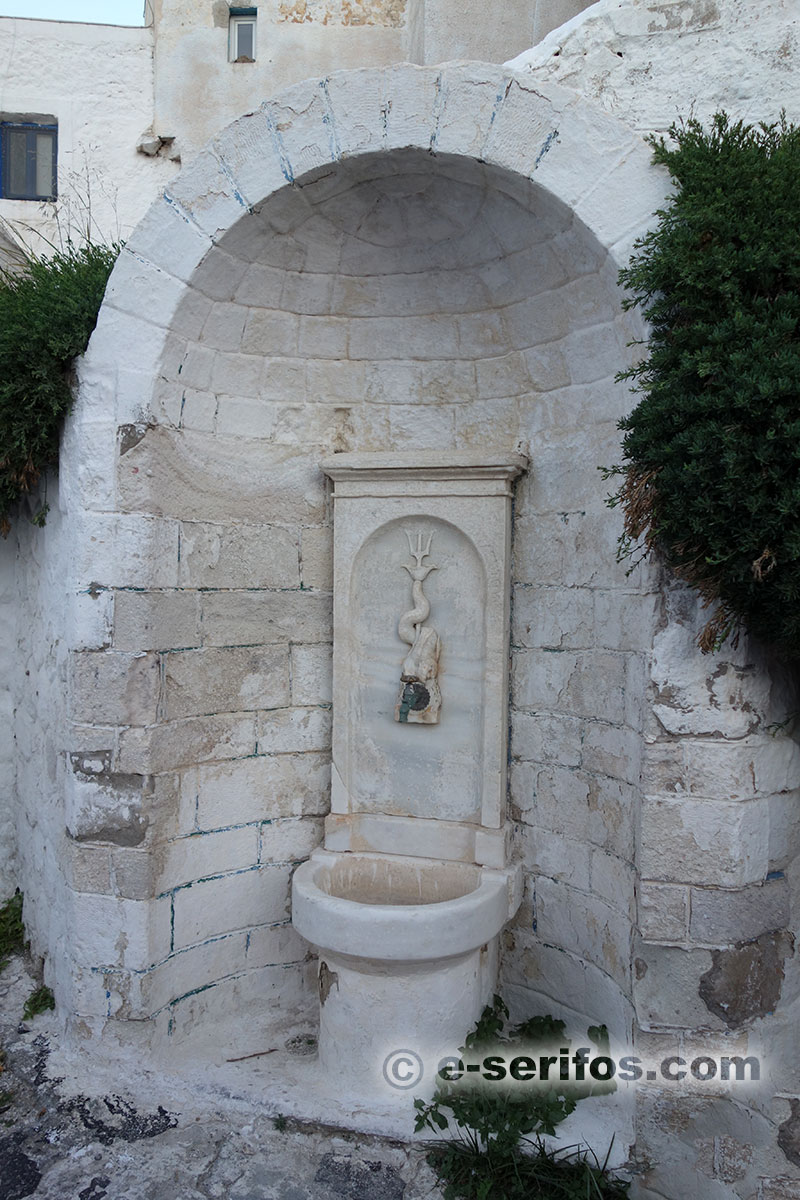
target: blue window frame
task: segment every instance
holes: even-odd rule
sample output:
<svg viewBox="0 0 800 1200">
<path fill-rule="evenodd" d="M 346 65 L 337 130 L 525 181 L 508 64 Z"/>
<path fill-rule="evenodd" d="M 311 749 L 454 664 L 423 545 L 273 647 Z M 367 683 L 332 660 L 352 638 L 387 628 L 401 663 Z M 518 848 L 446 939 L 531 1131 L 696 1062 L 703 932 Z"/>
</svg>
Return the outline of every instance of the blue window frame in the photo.
<svg viewBox="0 0 800 1200">
<path fill-rule="evenodd" d="M 42 124 L 26 121 L 0 120 L 0 197 L 8 199 L 33 200 L 51 200 L 57 197 L 57 124 Z"/>
</svg>

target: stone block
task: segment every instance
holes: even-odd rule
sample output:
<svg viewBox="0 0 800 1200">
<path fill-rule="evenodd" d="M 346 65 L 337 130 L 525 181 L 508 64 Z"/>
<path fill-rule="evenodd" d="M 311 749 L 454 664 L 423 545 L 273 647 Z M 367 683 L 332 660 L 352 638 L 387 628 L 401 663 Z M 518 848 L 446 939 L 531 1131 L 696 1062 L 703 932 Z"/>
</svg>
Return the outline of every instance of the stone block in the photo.
<svg viewBox="0 0 800 1200">
<path fill-rule="evenodd" d="M 111 855 L 109 846 L 74 842 L 68 835 L 62 842 L 60 861 L 66 884 L 75 892 L 96 893 L 110 895 L 114 891 L 111 874 Z"/>
<path fill-rule="evenodd" d="M 120 503 L 131 509 L 164 512 L 185 520 L 232 524 L 240 522 L 244 513 L 252 524 L 282 523 L 289 511 L 298 522 L 316 523 L 324 517 L 324 479 L 308 456 L 283 446 L 266 446 L 258 440 L 217 437 L 210 441 L 208 436 L 188 430 L 177 431 L 158 427 L 151 429 L 120 461 L 126 465 L 119 475 Z M 133 586 L 174 586 L 175 578 L 168 582 L 149 580 Z M 176 556 L 174 576 L 178 573 Z"/>
<path fill-rule="evenodd" d="M 304 174 L 332 160 L 331 136 L 329 126 L 329 109 L 323 89 L 317 80 L 308 79 L 282 91 L 277 99 L 267 102 L 261 107 L 281 146 L 281 160 L 289 183 L 298 179 Z"/>
<path fill-rule="evenodd" d="M 213 361 L 209 389 L 214 392 L 237 396 L 254 397 L 259 396 L 262 371 L 262 358 L 255 353 L 227 353 L 215 351 Z"/>
<path fill-rule="evenodd" d="M 582 742 L 581 765 L 587 772 L 608 775 L 634 785 L 639 784 L 641 770 L 642 740 L 638 733 L 625 727 L 609 725 L 602 721 L 588 721 L 585 725 Z"/>
<path fill-rule="evenodd" d="M 723 1029 L 725 1024 L 710 1012 L 699 996 L 700 979 L 711 967 L 710 951 L 697 949 L 689 950 L 670 946 L 647 944 L 638 948 L 634 962 L 634 995 L 639 1018 L 645 1029 L 662 1026 L 687 1029 Z"/>
<path fill-rule="evenodd" d="M 281 526 L 238 524 L 219 525 L 196 522 L 182 522 L 181 527 L 181 557 L 179 573 L 180 586 L 194 588 L 296 588 L 300 584 L 297 535 Z"/>
<path fill-rule="evenodd" d="M 213 143 L 214 150 L 236 183 L 236 187 L 250 205 L 255 205 L 286 184 L 287 176 L 284 163 L 279 152 L 275 132 L 263 106 L 241 117 Z"/>
<path fill-rule="evenodd" d="M 525 357 L 516 351 L 496 356 L 479 359 L 475 364 L 477 394 L 480 399 L 493 399 L 504 397 L 526 396 L 535 389 L 530 375 Z"/>
<path fill-rule="evenodd" d="M 211 244 L 208 236 L 182 216 L 175 205 L 162 194 L 152 205 L 137 226 L 134 234 L 127 243 L 127 250 L 132 254 L 157 264 L 160 269 L 186 282 L 192 278 L 197 265 L 208 251 Z"/>
<path fill-rule="evenodd" d="M 537 828 L 523 827 L 520 838 L 524 865 L 537 875 L 566 882 L 587 885 L 590 877 L 590 847 L 584 843 L 568 838 L 561 833 Z"/>
<path fill-rule="evenodd" d="M 706 887 L 692 887 L 691 892 L 691 908 L 690 935 L 694 942 L 715 946 L 720 946 L 756 938 L 765 932 L 788 928 L 791 922 L 789 887 L 786 877 L 782 876 L 762 883 L 734 890 Z"/>
<path fill-rule="evenodd" d="M 234 714 L 197 717 L 179 721 L 172 721 L 148 728 L 131 728 L 120 731 L 117 764 L 119 771 L 157 774 L 208 761 L 235 759 L 255 752 L 255 716 Z"/>
<path fill-rule="evenodd" d="M 512 641 L 519 646 L 560 650 L 590 648 L 595 644 L 594 617 L 594 598 L 592 590 L 577 588 L 517 586 L 513 593 L 513 608 Z"/>
<path fill-rule="evenodd" d="M 204 324 L 200 338 L 201 342 L 213 349 L 234 352 L 240 349 L 248 311 L 241 304 L 228 302 L 215 302 Z"/>
<path fill-rule="evenodd" d="M 298 349 L 301 356 L 311 359 L 344 359 L 348 357 L 348 349 L 351 333 L 350 323 L 347 319 L 336 316 L 312 316 L 304 315 L 299 318 L 299 326 Z M 352 353 L 353 358 L 368 357 L 357 353 Z"/>
<path fill-rule="evenodd" d="M 564 339 L 564 350 L 569 366 L 571 384 L 593 384 L 603 379 L 612 378 L 629 364 L 618 341 L 614 324 L 612 319 L 602 319 L 588 328 L 574 330 Z M 573 305 L 569 305 L 570 316 L 573 311 Z M 608 297 L 605 302 L 608 309 Z"/>
<path fill-rule="evenodd" d="M 179 528 L 177 522 L 136 514 L 102 513 L 87 512 L 75 518 L 73 548 L 67 583 L 77 591 L 93 586 L 128 588 L 172 588 L 177 585 Z"/>
<path fill-rule="evenodd" d="M 590 888 L 592 894 L 601 898 L 612 908 L 633 922 L 636 916 L 635 871 L 632 864 L 616 855 L 600 849 L 593 849 L 591 853 L 591 865 Z M 579 883 L 577 878 L 571 882 Z"/>
<path fill-rule="evenodd" d="M 457 445 L 487 452 L 503 452 L 510 445 L 519 445 L 524 422 L 520 407 L 522 402 L 514 397 L 489 401 L 475 401 L 454 406 L 455 429 Z"/>
<path fill-rule="evenodd" d="M 580 719 L 564 715 L 554 715 L 547 713 L 529 713 L 522 711 L 511 711 L 511 753 L 514 758 L 545 764 L 552 763 L 567 767 L 578 767 L 581 761 L 581 746 L 583 735 L 583 723 Z"/>
<path fill-rule="evenodd" d="M 258 754 L 268 754 L 313 751 L 329 751 L 331 743 L 331 713 L 329 709 L 317 707 L 274 708 L 260 714 L 258 724 Z"/>
<path fill-rule="evenodd" d="M 111 864 L 114 892 L 121 897 L 136 900 L 151 900 L 156 892 L 156 880 L 159 860 L 151 846 L 133 847 L 115 847 L 111 852 Z M 151 941 L 153 931 L 158 925 L 158 921 L 154 916 L 155 900 L 151 910 Z M 169 943 L 169 934 L 167 934 L 167 946 Z"/>
<path fill-rule="evenodd" d="M 793 790 L 800 785 L 800 746 L 791 738 L 775 738 L 768 735 L 754 735 L 733 742 L 704 739 L 687 743 L 685 751 L 690 792 L 695 795 L 732 799 L 771 794 Z"/>
<path fill-rule="evenodd" d="M 156 1012 L 188 995 L 219 980 L 244 971 L 246 967 L 247 933 L 241 932 L 217 938 L 210 942 L 180 949 L 149 973 L 143 982 L 143 992 L 151 1012 Z"/>
<path fill-rule="evenodd" d="M 144 839 L 148 826 L 146 781 L 141 774 L 124 774 L 113 771 L 110 766 L 111 753 L 107 752 L 98 756 L 87 757 L 77 753 L 70 755 L 72 769 L 66 773 L 64 784 L 64 818 L 68 834 L 76 839 L 127 846 L 139 845 Z"/>
<path fill-rule="evenodd" d="M 433 129 L 433 117 L 438 89 L 437 72 L 408 64 L 394 64 L 385 70 L 385 94 L 393 99 L 387 111 L 384 136 L 387 149 L 394 150 L 412 146 L 429 144 Z"/>
<path fill-rule="evenodd" d="M 590 896 L 572 886 L 540 876 L 536 882 L 536 933 L 544 942 L 560 947 L 593 963 L 624 987 L 629 979 L 631 959 L 631 922 L 596 896 Z"/>
<path fill-rule="evenodd" d="M 317 527 L 303 527 L 300 536 L 300 567 L 302 587 L 330 591 L 333 586 L 333 536 L 330 526 L 319 526 Z"/>
<path fill-rule="evenodd" d="M 332 358 L 325 358 L 318 361 L 309 360 L 306 368 L 305 383 L 305 398 L 309 404 L 351 404 L 360 403 L 362 397 L 367 398 L 365 381 L 367 368 L 364 363 Z"/>
<path fill-rule="evenodd" d="M 332 701 L 332 658 L 331 645 L 292 645 L 290 649 L 291 661 L 291 699 L 293 705 L 330 705 Z"/>
<path fill-rule="evenodd" d="M 177 383 L 186 387 L 202 391 L 208 393 L 211 387 L 211 380 L 217 353 L 212 348 L 191 342 L 187 347 L 180 366 Z"/>
<path fill-rule="evenodd" d="M 142 971 L 167 953 L 170 945 L 163 946 L 153 945 L 150 937 L 150 906 L 148 902 L 122 899 L 94 894 L 73 893 L 70 899 L 70 927 L 72 931 L 71 951 L 76 963 L 90 968 L 119 967 Z"/>
<path fill-rule="evenodd" d="M 76 651 L 71 656 L 70 679 L 70 710 L 74 720 L 105 725 L 139 725 L 155 722 L 159 688 L 159 670 L 157 657 L 153 654 L 131 654 L 110 650 L 100 651 Z"/>
<path fill-rule="evenodd" d="M 308 953 L 308 945 L 294 929 L 290 922 L 274 925 L 263 925 L 250 931 L 247 940 L 246 962 L 249 969 L 304 961 Z"/>
<path fill-rule="evenodd" d="M 306 591 L 220 592 L 204 594 L 201 599 L 203 640 L 206 646 L 242 646 L 253 644 L 287 643 L 291 640 L 301 642 L 326 642 L 332 637 L 332 601 L 330 596 Z M 293 698 L 293 703 L 312 703 L 327 702 L 315 700 L 305 701 Z"/>
<path fill-rule="evenodd" d="M 247 929 L 260 924 L 280 922 L 289 916 L 291 867 L 281 865 L 257 867 L 218 878 L 198 882 L 177 891 L 174 897 L 174 946 L 176 950 L 228 932 Z"/>
<path fill-rule="evenodd" d="M 260 400 L 285 401 L 289 398 L 305 396 L 305 384 L 307 369 L 312 366 L 302 359 L 283 359 L 275 358 L 264 363 L 260 394 Z"/>
<path fill-rule="evenodd" d="M 480 159 L 498 107 L 496 68 L 483 64 L 470 63 L 449 65 L 442 72 L 440 104 L 432 148 L 438 153 L 452 153 Z"/>
<path fill-rule="evenodd" d="M 241 398 L 224 395 L 214 396 L 215 410 L 213 429 L 222 436 L 243 437 L 266 440 L 271 438 L 275 430 L 276 418 L 275 405 L 258 398 Z M 183 421 L 184 427 L 194 428 Z"/>
<path fill-rule="evenodd" d="M 526 650 L 517 652 L 512 663 L 512 701 L 516 707 L 550 711 L 561 711 L 575 716 L 594 717 L 602 715 L 611 722 L 621 723 L 624 719 L 625 691 L 625 656 L 595 651 L 564 651 Z"/>
<path fill-rule="evenodd" d="M 325 814 L 330 805 L 330 755 L 326 753 L 306 753 L 302 754 L 259 755 L 230 762 L 204 765 L 183 777 L 181 807 L 184 814 L 182 829 L 187 832 L 193 827 L 202 830 L 214 830 L 234 825 L 293 816 Z"/>
<path fill-rule="evenodd" d="M 118 590 L 114 595 L 113 641 L 116 649 L 128 651 L 161 650 L 195 647 L 200 644 L 200 613 L 199 598 L 196 594 L 173 591 L 138 591 Z"/>
<path fill-rule="evenodd" d="M 768 870 L 768 808 L 765 801 L 733 802 L 682 799 L 678 800 L 645 796 L 642 808 L 641 851 L 641 869 L 644 877 L 659 881 L 693 883 L 712 886 L 737 887 L 764 880 Z"/>
<path fill-rule="evenodd" d="M 557 832 L 562 831 L 573 839 L 600 846 L 631 861 L 633 848 L 636 791 L 629 785 L 606 777 L 589 775 L 584 772 L 556 767 L 540 767 L 535 764 L 511 763 L 511 801 L 520 809 L 523 819 L 535 827 Z"/>
<path fill-rule="evenodd" d="M 195 341 L 199 338 L 213 306 L 213 301 L 194 288 L 184 289 L 179 304 L 174 314 L 170 328 L 173 333 L 183 338 Z"/>
<path fill-rule="evenodd" d="M 645 879 L 640 885 L 639 900 L 639 927 L 644 939 L 651 942 L 684 942 L 688 940 L 689 898 L 689 889 L 685 886 L 657 883 Z"/>
<path fill-rule="evenodd" d="M 647 651 L 651 645 L 661 602 L 659 594 L 642 595 L 612 590 L 607 591 L 598 589 L 594 591 L 594 631 L 596 644 L 600 647 L 618 650 Z"/>
<path fill-rule="evenodd" d="M 294 313 L 266 308 L 253 308 L 249 312 L 241 341 L 241 351 L 247 354 L 268 357 L 289 357 L 296 356 L 298 352 L 299 318 Z"/>
<path fill-rule="evenodd" d="M 296 862 L 307 859 L 315 848 L 321 845 L 324 833 L 323 818 L 305 817 L 279 819 L 265 823 L 261 826 L 260 833 L 259 862 L 263 863 Z"/>
<path fill-rule="evenodd" d="M 423 407 L 396 404 L 389 408 L 389 448 L 403 448 L 410 444 L 421 449 L 447 449 L 455 446 L 455 420 L 456 404 L 439 407 L 427 405 Z"/>
<path fill-rule="evenodd" d="M 281 295 L 287 280 L 287 272 L 257 261 L 249 261 L 234 295 L 235 302 L 248 316 L 246 309 L 281 311 Z M 262 235 L 264 239 L 271 239 L 275 234 L 266 226 Z M 287 305 L 288 312 L 294 311 L 291 305 Z M 253 232 L 250 228 L 252 246 Z"/>
<path fill-rule="evenodd" d="M 177 202 L 191 217 L 204 233 L 213 238 L 233 225 L 248 212 L 247 203 L 214 153 L 207 149 L 191 159 L 190 165 L 183 168 L 179 176 L 171 182 L 164 196 Z"/>
<path fill-rule="evenodd" d="M 524 348 L 521 353 L 530 382 L 531 390 L 535 393 L 551 392 L 565 387 L 571 382 L 566 359 L 560 342 L 550 342 Z"/>
<path fill-rule="evenodd" d="M 231 712 L 237 713 L 288 704 L 289 698 L 288 654 L 286 648 L 273 646 L 173 651 L 164 656 L 164 714 L 167 721 L 186 717 Z"/>
<path fill-rule="evenodd" d="M 364 398 L 371 403 L 393 405 L 422 405 L 461 404 L 477 398 L 474 365 L 455 360 L 431 361 L 406 361 L 398 359 L 383 360 L 366 364 Z"/>
<path fill-rule="evenodd" d="M 108 648 L 112 640 L 111 634 L 113 615 L 114 599 L 112 591 L 92 589 L 70 597 L 67 617 L 68 625 L 67 640 L 72 650 L 96 650 Z M 136 649 L 143 649 L 148 647 L 136 647 Z"/>
<path fill-rule="evenodd" d="M 645 743 L 643 748 L 641 781 L 643 790 L 652 795 L 688 792 L 688 783 L 685 758 L 685 742 L 679 741 L 651 742 Z"/>
<path fill-rule="evenodd" d="M 258 827 L 254 825 L 241 828 L 219 830 L 215 832 L 196 832 L 170 842 L 165 848 L 159 883 L 160 891 L 166 891 L 211 876 L 240 870 L 257 865 L 259 846 Z"/>
</svg>

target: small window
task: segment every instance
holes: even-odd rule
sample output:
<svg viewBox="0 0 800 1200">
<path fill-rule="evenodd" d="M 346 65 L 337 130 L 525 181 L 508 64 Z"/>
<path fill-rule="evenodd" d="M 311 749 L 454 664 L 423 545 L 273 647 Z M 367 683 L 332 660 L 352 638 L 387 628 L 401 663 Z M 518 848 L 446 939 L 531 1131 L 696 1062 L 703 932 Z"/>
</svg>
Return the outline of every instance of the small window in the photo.
<svg viewBox="0 0 800 1200">
<path fill-rule="evenodd" d="M 9 199 L 36 200 L 51 200 L 57 197 L 57 126 L 41 124 L 28 121 L 0 120 L 0 196 Z"/>
<path fill-rule="evenodd" d="M 256 55 L 256 28 L 257 8 L 230 8 L 229 40 L 229 61 L 236 63 L 251 63 L 255 61 Z"/>
</svg>

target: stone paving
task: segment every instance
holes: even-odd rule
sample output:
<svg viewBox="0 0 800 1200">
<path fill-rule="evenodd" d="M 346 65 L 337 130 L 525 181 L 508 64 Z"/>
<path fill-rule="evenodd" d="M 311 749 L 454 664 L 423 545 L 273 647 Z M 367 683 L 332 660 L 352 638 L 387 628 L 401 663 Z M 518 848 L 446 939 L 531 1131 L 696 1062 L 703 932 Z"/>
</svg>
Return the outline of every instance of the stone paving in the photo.
<svg viewBox="0 0 800 1200">
<path fill-rule="evenodd" d="M 24 1000 L 36 985 L 22 957 L 13 958 L 0 976 L 0 1200 L 215 1200 L 425 1200 L 442 1196 L 421 1151 L 394 1141 L 288 1120 L 255 1114 L 239 1101 L 197 1094 L 177 1105 L 172 1096 L 151 1095 L 145 1104 L 120 1081 L 117 1092 L 108 1093 L 105 1079 L 96 1094 L 78 1093 L 52 1068 L 58 1046 L 58 1022 L 51 1012 L 21 1023 Z"/>
</svg>

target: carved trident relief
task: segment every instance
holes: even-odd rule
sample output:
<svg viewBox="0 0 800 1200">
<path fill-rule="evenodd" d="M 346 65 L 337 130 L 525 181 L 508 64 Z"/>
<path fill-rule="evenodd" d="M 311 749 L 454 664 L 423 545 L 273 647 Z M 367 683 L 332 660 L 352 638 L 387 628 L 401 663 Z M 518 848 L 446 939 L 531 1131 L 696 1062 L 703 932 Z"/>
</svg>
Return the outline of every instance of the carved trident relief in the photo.
<svg viewBox="0 0 800 1200">
<path fill-rule="evenodd" d="M 430 556 L 433 533 L 429 534 L 423 550 L 423 533 L 417 533 L 416 548 L 412 543 L 411 535 L 405 530 L 412 562 L 402 564 L 411 577 L 413 608 L 401 616 L 398 626 L 398 635 L 412 647 L 403 663 L 401 673 L 401 687 L 395 710 L 395 720 L 402 723 L 438 724 L 441 705 L 441 694 L 437 680 L 441 643 L 435 629 L 423 626 L 430 613 L 430 604 L 423 591 L 423 582 L 431 571 L 438 568 L 433 564 L 423 565 L 423 560 Z"/>
</svg>

